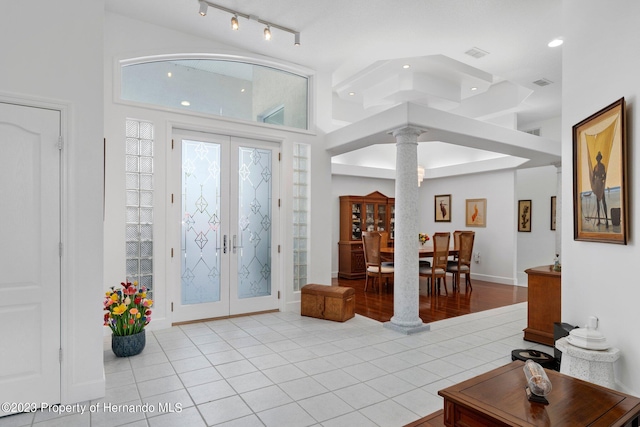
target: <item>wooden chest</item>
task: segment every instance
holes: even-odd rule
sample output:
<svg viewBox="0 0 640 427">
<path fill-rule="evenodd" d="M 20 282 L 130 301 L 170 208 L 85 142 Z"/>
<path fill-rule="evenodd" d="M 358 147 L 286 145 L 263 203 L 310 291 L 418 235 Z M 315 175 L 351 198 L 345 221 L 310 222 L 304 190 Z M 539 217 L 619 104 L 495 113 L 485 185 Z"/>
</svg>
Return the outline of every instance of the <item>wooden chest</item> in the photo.
<svg viewBox="0 0 640 427">
<path fill-rule="evenodd" d="M 343 322 L 354 317 L 355 303 L 355 289 L 348 287 L 328 286 L 316 284 L 308 284 L 303 287 L 301 291 L 301 315 L 335 321 Z"/>
</svg>

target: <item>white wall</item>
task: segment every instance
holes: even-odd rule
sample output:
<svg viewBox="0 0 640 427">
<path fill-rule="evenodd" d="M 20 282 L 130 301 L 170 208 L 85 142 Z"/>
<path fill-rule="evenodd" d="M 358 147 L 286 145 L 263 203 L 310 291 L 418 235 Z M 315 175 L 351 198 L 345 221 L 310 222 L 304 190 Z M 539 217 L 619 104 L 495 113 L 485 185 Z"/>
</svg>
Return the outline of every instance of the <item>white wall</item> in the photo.
<svg viewBox="0 0 640 427">
<path fill-rule="evenodd" d="M 584 326 L 589 316 L 594 315 L 600 319 L 599 328 L 610 344 L 620 349 L 622 355 L 616 364 L 616 378 L 622 389 L 640 396 L 640 340 L 638 336 L 638 304 L 640 293 L 635 266 L 640 258 L 640 249 L 637 245 L 640 227 L 640 211 L 636 202 L 640 180 L 634 168 L 640 161 L 640 151 L 635 146 L 640 113 L 637 103 L 638 95 L 638 70 L 640 66 L 640 33 L 637 22 L 640 15 L 640 2 L 629 0 L 606 2 L 595 0 L 564 0 L 563 5 L 563 112 L 562 121 L 563 195 L 562 218 L 562 322 Z M 629 145 L 629 194 L 630 234 L 628 245 L 621 245 L 573 241 L 572 173 L 572 126 L 621 97 L 625 97 L 627 104 L 627 133 Z"/>
<path fill-rule="evenodd" d="M 517 170 L 516 178 L 516 213 L 518 200 L 532 200 L 531 232 L 517 232 L 517 261 L 516 270 L 518 284 L 527 285 L 527 275 L 524 271 L 529 268 L 552 264 L 554 259 L 556 247 L 556 230 L 551 230 L 550 217 L 551 196 L 555 196 L 557 191 L 557 168 L 553 166 Z"/>
<path fill-rule="evenodd" d="M 513 202 L 515 195 L 515 170 L 505 170 L 496 172 L 445 178 L 424 181 L 419 191 L 420 205 L 424 209 L 421 213 L 419 224 L 420 230 L 430 235 L 441 231 L 470 230 L 475 231 L 474 252 L 480 254 L 480 263 L 472 263 L 472 278 L 511 285 L 516 285 L 515 267 L 517 254 L 516 250 L 515 207 Z M 466 227 L 465 222 L 465 199 L 487 199 L 486 227 Z M 434 221 L 434 195 L 450 194 L 452 198 L 451 205 L 451 223 Z"/>
<path fill-rule="evenodd" d="M 516 246 L 515 223 L 515 207 L 513 202 L 515 193 L 515 170 L 496 172 L 428 180 L 424 180 L 419 190 L 420 217 L 418 223 L 421 231 L 430 235 L 439 231 L 453 231 L 461 229 L 473 229 L 476 233 L 474 252 L 480 252 L 480 263 L 472 265 L 472 278 L 511 285 L 516 284 L 515 269 Z M 339 212 L 339 195 L 365 195 L 377 190 L 390 197 L 395 197 L 395 180 L 372 179 L 334 175 L 332 183 L 333 191 L 333 216 L 336 226 L 332 232 L 333 242 L 332 248 L 333 256 L 332 271 L 336 277 L 338 268 Z M 482 228 L 465 226 L 465 199 L 487 198 L 487 228 Z M 434 222 L 434 195 L 452 194 L 452 221 L 448 223 Z"/>
<path fill-rule="evenodd" d="M 308 259 L 313 260 L 308 270 L 309 282 L 330 283 L 330 235 L 326 232 L 328 225 L 325 219 L 330 217 L 330 162 L 322 143 L 322 126 L 330 122 L 330 109 L 325 108 L 331 99 L 321 93 L 330 93 L 330 79 L 322 75 L 315 75 L 312 83 L 315 87 L 317 111 L 315 118 L 319 128 L 309 131 L 288 131 L 278 127 L 266 128 L 240 121 L 147 108 L 131 106 L 115 101 L 113 92 L 116 84 L 117 60 L 155 54 L 186 53 L 233 53 L 275 62 L 275 60 L 246 52 L 231 51 L 228 46 L 107 12 L 105 19 L 105 49 L 104 62 L 105 84 L 105 119 L 107 143 L 105 242 L 105 288 L 119 283 L 125 275 L 124 226 L 125 222 L 124 161 L 124 124 L 126 117 L 152 121 L 155 127 L 154 214 L 154 293 L 155 309 L 151 329 L 163 328 L 171 325 L 170 305 L 175 283 L 170 276 L 176 267 L 168 256 L 171 245 L 169 234 L 172 224 L 168 195 L 171 130 L 174 126 L 228 135 L 265 139 L 279 142 L 282 150 L 280 198 L 282 199 L 280 232 L 273 244 L 282 244 L 281 256 L 276 262 L 281 282 L 275 285 L 284 292 L 280 309 L 298 309 L 299 293 L 293 292 L 292 274 L 293 270 L 292 239 L 292 156 L 294 142 L 306 143 L 311 146 L 311 226 L 309 231 L 312 243 Z"/>
<path fill-rule="evenodd" d="M 103 157 L 103 114 L 102 81 L 103 23 L 104 1 L 62 0 L 54 1 L 37 0 L 33 2 L 3 2 L 0 8 L 0 48 L 3 64 L 0 68 L 0 95 L 11 95 L 68 106 L 69 115 L 62 124 L 65 140 L 63 174 L 63 237 L 61 335 L 63 354 L 61 382 L 63 403 L 67 403 L 90 400 L 104 395 L 102 323 L 102 281 Z"/>
</svg>

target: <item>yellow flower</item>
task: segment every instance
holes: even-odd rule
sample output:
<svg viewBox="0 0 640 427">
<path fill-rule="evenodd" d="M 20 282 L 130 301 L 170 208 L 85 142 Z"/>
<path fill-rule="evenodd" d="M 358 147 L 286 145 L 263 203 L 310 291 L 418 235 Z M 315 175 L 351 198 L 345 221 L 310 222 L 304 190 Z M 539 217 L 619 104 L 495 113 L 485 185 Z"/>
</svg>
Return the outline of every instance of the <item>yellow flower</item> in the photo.
<svg viewBox="0 0 640 427">
<path fill-rule="evenodd" d="M 116 315 L 120 315 L 124 313 L 127 309 L 127 306 L 124 304 L 120 304 L 114 308 L 112 312 Z"/>
<path fill-rule="evenodd" d="M 114 301 L 118 301 L 119 298 L 117 293 L 113 293 L 110 298 Z"/>
</svg>

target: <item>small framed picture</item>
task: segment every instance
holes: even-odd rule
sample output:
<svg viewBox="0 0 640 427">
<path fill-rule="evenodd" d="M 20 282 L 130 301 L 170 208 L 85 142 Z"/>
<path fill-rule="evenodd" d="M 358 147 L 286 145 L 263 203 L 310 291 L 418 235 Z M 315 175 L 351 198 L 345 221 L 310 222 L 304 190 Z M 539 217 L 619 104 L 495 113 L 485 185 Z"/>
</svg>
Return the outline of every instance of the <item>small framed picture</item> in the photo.
<svg viewBox="0 0 640 427">
<path fill-rule="evenodd" d="M 465 199 L 465 225 L 468 227 L 486 227 L 486 215 L 487 199 Z"/>
<path fill-rule="evenodd" d="M 518 200 L 518 232 L 531 232 L 531 218 L 532 200 Z"/>
<path fill-rule="evenodd" d="M 550 229 L 552 230 L 556 230 L 556 196 L 551 196 L 550 211 Z"/>
<path fill-rule="evenodd" d="M 435 195 L 434 198 L 434 214 L 435 222 L 451 222 L 451 195 Z"/>
</svg>

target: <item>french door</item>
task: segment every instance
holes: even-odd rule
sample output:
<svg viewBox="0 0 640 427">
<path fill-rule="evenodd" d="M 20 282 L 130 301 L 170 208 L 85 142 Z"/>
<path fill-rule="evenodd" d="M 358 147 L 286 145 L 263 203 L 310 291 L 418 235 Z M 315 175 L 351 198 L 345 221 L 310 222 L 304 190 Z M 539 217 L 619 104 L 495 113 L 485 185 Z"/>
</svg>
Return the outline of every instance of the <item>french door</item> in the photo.
<svg viewBox="0 0 640 427">
<path fill-rule="evenodd" d="M 180 285 L 173 288 L 172 322 L 181 322 L 278 309 L 277 269 L 272 268 L 277 257 L 278 192 L 278 145 L 262 141 L 204 133 L 190 133 L 185 131 L 174 135 L 174 148 L 172 153 L 174 202 L 172 212 L 174 227 L 173 238 L 172 283 Z"/>
</svg>

